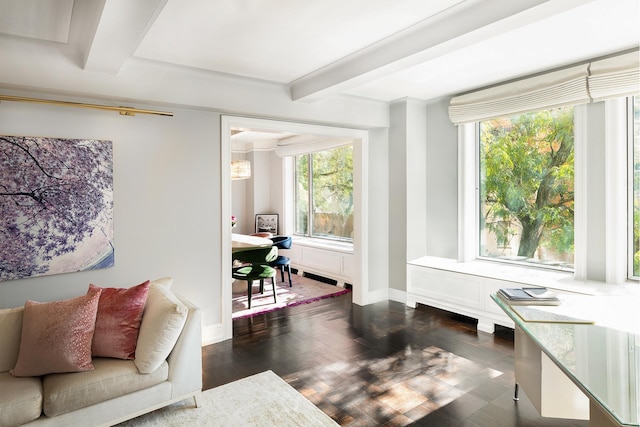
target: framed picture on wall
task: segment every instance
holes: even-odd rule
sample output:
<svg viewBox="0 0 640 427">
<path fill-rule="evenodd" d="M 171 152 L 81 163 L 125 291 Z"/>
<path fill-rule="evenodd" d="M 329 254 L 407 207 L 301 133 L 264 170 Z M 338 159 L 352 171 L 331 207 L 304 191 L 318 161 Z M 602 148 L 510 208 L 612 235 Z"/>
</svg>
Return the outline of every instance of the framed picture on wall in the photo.
<svg viewBox="0 0 640 427">
<path fill-rule="evenodd" d="M 273 234 L 273 235 L 277 235 L 278 227 L 278 214 L 257 214 L 255 222 L 255 233 L 265 232 L 269 232 Z"/>
<path fill-rule="evenodd" d="M 0 242 L 0 282 L 46 275 L 60 274 L 113 267 L 115 258 L 113 234 L 113 141 L 105 140 L 0 135 Z"/>
</svg>

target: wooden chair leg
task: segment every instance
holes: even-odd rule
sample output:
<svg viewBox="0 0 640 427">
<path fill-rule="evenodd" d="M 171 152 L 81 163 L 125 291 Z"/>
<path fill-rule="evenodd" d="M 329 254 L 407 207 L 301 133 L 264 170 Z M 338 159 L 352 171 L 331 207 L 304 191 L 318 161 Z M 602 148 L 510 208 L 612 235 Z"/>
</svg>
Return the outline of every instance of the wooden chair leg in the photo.
<svg viewBox="0 0 640 427">
<path fill-rule="evenodd" d="M 276 283 L 275 276 L 276 278 L 275 274 L 272 278 L 272 285 L 273 289 L 274 303 L 277 303 L 276 292 Z"/>
<path fill-rule="evenodd" d="M 281 279 L 283 283 L 285 279 L 284 276 L 284 265 L 280 265 Z"/>
<path fill-rule="evenodd" d="M 252 286 L 252 281 L 250 280 L 248 280 L 248 301 L 248 307 L 250 310 L 251 306 Z"/>
<path fill-rule="evenodd" d="M 264 280 L 262 279 L 260 279 L 260 286 L 259 290 L 262 295 L 264 292 Z"/>
<path fill-rule="evenodd" d="M 287 266 L 288 276 L 290 287 L 292 287 L 291 271 L 291 267 L 289 263 Z M 283 280 L 284 282 L 284 278 L 283 276 Z"/>
</svg>

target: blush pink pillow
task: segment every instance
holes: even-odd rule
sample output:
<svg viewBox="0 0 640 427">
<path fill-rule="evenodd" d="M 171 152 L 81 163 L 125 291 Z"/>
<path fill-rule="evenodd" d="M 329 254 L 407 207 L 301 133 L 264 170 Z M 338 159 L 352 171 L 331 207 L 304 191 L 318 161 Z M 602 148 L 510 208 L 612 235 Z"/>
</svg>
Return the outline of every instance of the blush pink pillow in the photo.
<svg viewBox="0 0 640 427">
<path fill-rule="evenodd" d="M 83 296 L 65 300 L 43 303 L 27 300 L 24 309 L 20 348 L 17 362 L 11 374 L 18 377 L 37 376 L 53 373 L 75 372 L 93 370 L 91 351 L 92 339 L 94 332 L 96 315 L 101 289 L 95 289 Z"/>
<path fill-rule="evenodd" d="M 89 291 L 96 289 L 102 289 L 98 305 L 95 330 L 92 347 L 92 355 L 96 357 L 107 357 L 123 359 L 134 359 L 137 340 L 150 282 L 148 281 L 130 288 L 100 288 L 92 284 L 89 287 Z"/>
</svg>

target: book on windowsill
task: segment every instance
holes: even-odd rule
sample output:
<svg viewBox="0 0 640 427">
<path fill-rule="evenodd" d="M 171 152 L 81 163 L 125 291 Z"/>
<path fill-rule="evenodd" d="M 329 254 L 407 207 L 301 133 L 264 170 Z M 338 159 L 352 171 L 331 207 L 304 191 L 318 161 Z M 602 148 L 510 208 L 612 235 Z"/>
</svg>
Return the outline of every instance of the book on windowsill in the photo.
<svg viewBox="0 0 640 427">
<path fill-rule="evenodd" d="M 530 288 L 502 288 L 497 292 L 497 296 L 510 305 L 560 305 L 561 301 L 554 292 L 542 287 L 532 287 Z"/>
</svg>

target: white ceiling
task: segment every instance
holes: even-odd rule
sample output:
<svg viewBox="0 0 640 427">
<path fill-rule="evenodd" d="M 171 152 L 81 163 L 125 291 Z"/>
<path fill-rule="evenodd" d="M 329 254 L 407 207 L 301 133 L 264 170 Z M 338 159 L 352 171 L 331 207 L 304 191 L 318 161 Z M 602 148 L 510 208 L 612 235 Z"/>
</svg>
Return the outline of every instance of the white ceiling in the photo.
<svg viewBox="0 0 640 427">
<path fill-rule="evenodd" d="M 389 101 L 409 97 L 425 100 L 458 93 L 640 46 L 640 1 L 632 0 L 222 0 L 0 0 L 0 37 L 28 37 L 35 43 L 62 43 L 76 49 L 84 59 L 83 70 L 118 75 L 129 60 L 140 59 L 269 81 L 281 84 L 289 91 L 292 100 L 308 102 L 339 94 Z"/>
</svg>

